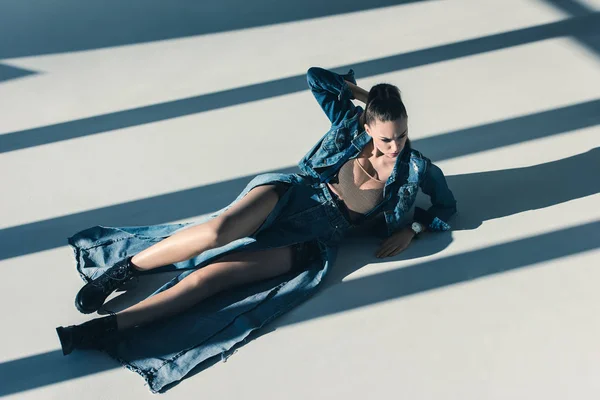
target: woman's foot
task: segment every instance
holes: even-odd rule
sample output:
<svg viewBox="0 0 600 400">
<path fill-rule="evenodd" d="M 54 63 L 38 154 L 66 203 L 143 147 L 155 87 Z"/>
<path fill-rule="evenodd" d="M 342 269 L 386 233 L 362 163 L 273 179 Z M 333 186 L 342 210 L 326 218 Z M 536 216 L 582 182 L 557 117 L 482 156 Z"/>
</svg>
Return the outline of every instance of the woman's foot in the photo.
<svg viewBox="0 0 600 400">
<path fill-rule="evenodd" d="M 68 355 L 75 349 L 102 349 L 110 340 L 114 338 L 118 330 L 116 315 L 113 314 L 108 316 L 91 320 L 80 325 L 76 325 L 65 327 L 57 327 L 56 329 L 61 345 L 62 350 L 64 355 Z"/>
<path fill-rule="evenodd" d="M 115 290 L 131 279 L 133 276 L 137 275 L 137 271 L 131 262 L 132 256 L 118 262 L 99 277 L 86 284 L 78 293 L 75 300 L 75 306 L 81 313 L 88 314 L 95 312 L 103 305 L 107 297 Z"/>
</svg>

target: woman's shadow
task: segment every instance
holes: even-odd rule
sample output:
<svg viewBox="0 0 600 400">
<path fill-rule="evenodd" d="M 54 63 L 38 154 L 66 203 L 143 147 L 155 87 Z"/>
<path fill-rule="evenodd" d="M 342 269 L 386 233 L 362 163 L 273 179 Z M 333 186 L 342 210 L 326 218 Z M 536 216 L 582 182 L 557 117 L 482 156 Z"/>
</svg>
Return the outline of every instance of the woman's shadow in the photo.
<svg viewBox="0 0 600 400">
<path fill-rule="evenodd" d="M 552 162 L 520 168 L 452 176 L 448 179 L 449 185 L 456 194 L 460 210 L 455 221 L 455 230 L 475 229 L 485 221 L 503 217 L 531 210 L 544 208 L 595 194 L 600 192 L 600 146 L 586 152 Z"/>
<path fill-rule="evenodd" d="M 270 326 L 273 331 L 279 327 L 351 310 L 381 302 L 523 267 L 553 259 L 600 248 L 600 220 L 539 235 L 438 258 L 426 258 L 408 266 L 380 271 L 362 277 L 343 281 L 351 274 L 369 264 L 421 258 L 432 255 L 446 248 L 453 241 L 451 232 L 433 233 L 412 242 L 408 249 L 394 257 L 379 259 L 374 255 L 382 240 L 365 233 L 356 234 L 345 241 L 340 248 L 338 258 L 327 276 L 321 291 L 306 304 L 285 314 Z M 600 148 L 594 148 L 584 153 L 552 162 L 519 168 L 449 176 L 447 180 L 457 199 L 459 211 L 450 221 L 453 230 L 472 230 L 478 228 L 483 222 L 520 213 L 525 211 L 539 209 L 600 193 Z"/>
<path fill-rule="evenodd" d="M 547 207 L 592 195 L 600 192 L 600 146 L 586 152 L 562 159 L 542 164 L 518 168 L 448 176 L 447 181 L 457 200 L 458 213 L 449 220 L 453 231 L 476 229 L 486 221 Z M 382 239 L 373 237 L 371 230 L 386 229 L 381 221 L 367 231 L 354 233 L 343 245 L 341 250 L 351 253 L 351 257 L 344 257 L 344 263 L 337 263 L 328 280 L 329 285 L 339 282 L 347 276 L 367 264 L 382 261 L 406 260 L 423 257 L 440 252 L 452 242 L 452 232 L 444 232 L 426 235 L 425 239 L 413 241 L 409 248 L 395 257 L 378 260 L 374 255 Z M 424 196 L 420 196 L 417 201 L 418 205 L 425 208 L 429 205 Z"/>
</svg>

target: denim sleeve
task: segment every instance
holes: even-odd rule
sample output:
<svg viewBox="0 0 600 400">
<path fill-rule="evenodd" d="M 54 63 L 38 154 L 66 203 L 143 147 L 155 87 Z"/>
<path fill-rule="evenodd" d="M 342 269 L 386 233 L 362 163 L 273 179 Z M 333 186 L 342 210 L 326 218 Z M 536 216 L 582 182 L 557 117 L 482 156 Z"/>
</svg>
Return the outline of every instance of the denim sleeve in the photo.
<svg viewBox="0 0 600 400">
<path fill-rule="evenodd" d="M 345 119 L 354 116 L 356 106 L 352 103 L 353 95 L 345 80 L 349 81 L 356 84 L 353 70 L 349 70 L 347 74 L 341 75 L 325 69 L 317 67 L 310 67 L 307 72 L 307 81 L 312 93 L 333 125 L 338 125 Z"/>
<path fill-rule="evenodd" d="M 429 161 L 423 180 L 420 185 L 422 191 L 430 197 L 432 205 L 427 211 L 416 206 L 414 214 L 414 220 L 426 226 L 429 231 L 446 231 L 452 229 L 447 222 L 452 215 L 456 213 L 456 201 L 453 194 L 447 185 L 445 177 L 441 169 Z"/>
</svg>

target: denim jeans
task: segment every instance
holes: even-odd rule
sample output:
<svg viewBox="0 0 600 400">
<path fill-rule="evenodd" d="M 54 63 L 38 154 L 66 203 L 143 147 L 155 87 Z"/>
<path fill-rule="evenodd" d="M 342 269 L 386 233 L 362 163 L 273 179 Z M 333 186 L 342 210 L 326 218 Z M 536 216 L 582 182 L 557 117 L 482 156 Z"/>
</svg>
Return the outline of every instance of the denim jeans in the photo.
<svg viewBox="0 0 600 400">
<path fill-rule="evenodd" d="M 353 225 L 325 184 L 297 174 L 262 174 L 253 179 L 230 205 L 193 223 L 129 227 L 93 227 L 76 234 L 68 240 L 75 252 L 78 270 L 86 282 L 100 275 L 118 260 L 137 253 L 188 226 L 204 222 L 219 215 L 238 201 L 254 187 L 266 184 L 278 184 L 281 196 L 274 209 L 259 229 L 251 236 L 241 238 L 221 247 L 208 250 L 198 256 L 186 261 L 162 267 L 152 271 L 184 270 L 181 274 L 162 286 L 153 295 L 174 286 L 188 275 L 228 253 L 244 250 L 251 251 L 307 243 L 313 243 L 310 247 L 298 246 L 299 252 L 310 248 L 319 250 L 299 257 L 307 263 L 282 276 L 236 288 L 219 294 L 174 317 L 125 331 L 106 351 L 128 368 L 140 374 L 146 381 L 151 391 L 156 392 L 181 379 L 199 364 L 207 365 L 217 357 L 227 358 L 236 347 L 244 343 L 250 333 L 258 329 L 306 299 L 317 290 L 336 257 L 338 244 Z"/>
</svg>

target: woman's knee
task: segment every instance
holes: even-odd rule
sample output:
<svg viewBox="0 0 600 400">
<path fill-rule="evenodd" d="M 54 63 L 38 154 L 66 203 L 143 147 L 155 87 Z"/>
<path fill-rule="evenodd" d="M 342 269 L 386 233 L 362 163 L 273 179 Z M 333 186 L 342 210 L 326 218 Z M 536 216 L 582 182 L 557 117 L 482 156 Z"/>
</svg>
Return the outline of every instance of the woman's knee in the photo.
<svg viewBox="0 0 600 400">
<path fill-rule="evenodd" d="M 257 251 L 242 251 L 226 255 L 188 276 L 184 281 L 189 279 L 188 283 L 192 289 L 213 294 L 233 287 L 274 277 L 289 272 L 293 265 L 293 252 L 291 247 L 283 247 Z"/>
<path fill-rule="evenodd" d="M 231 222 L 222 215 L 206 223 L 207 233 L 210 238 L 213 247 L 220 247 L 225 245 L 229 243 L 227 233 L 227 227 Z"/>
<path fill-rule="evenodd" d="M 224 289 L 223 280 L 215 276 L 203 268 L 186 277 L 183 281 L 178 284 L 185 286 L 185 290 L 198 295 L 202 295 L 203 298 L 218 293 Z"/>
</svg>

